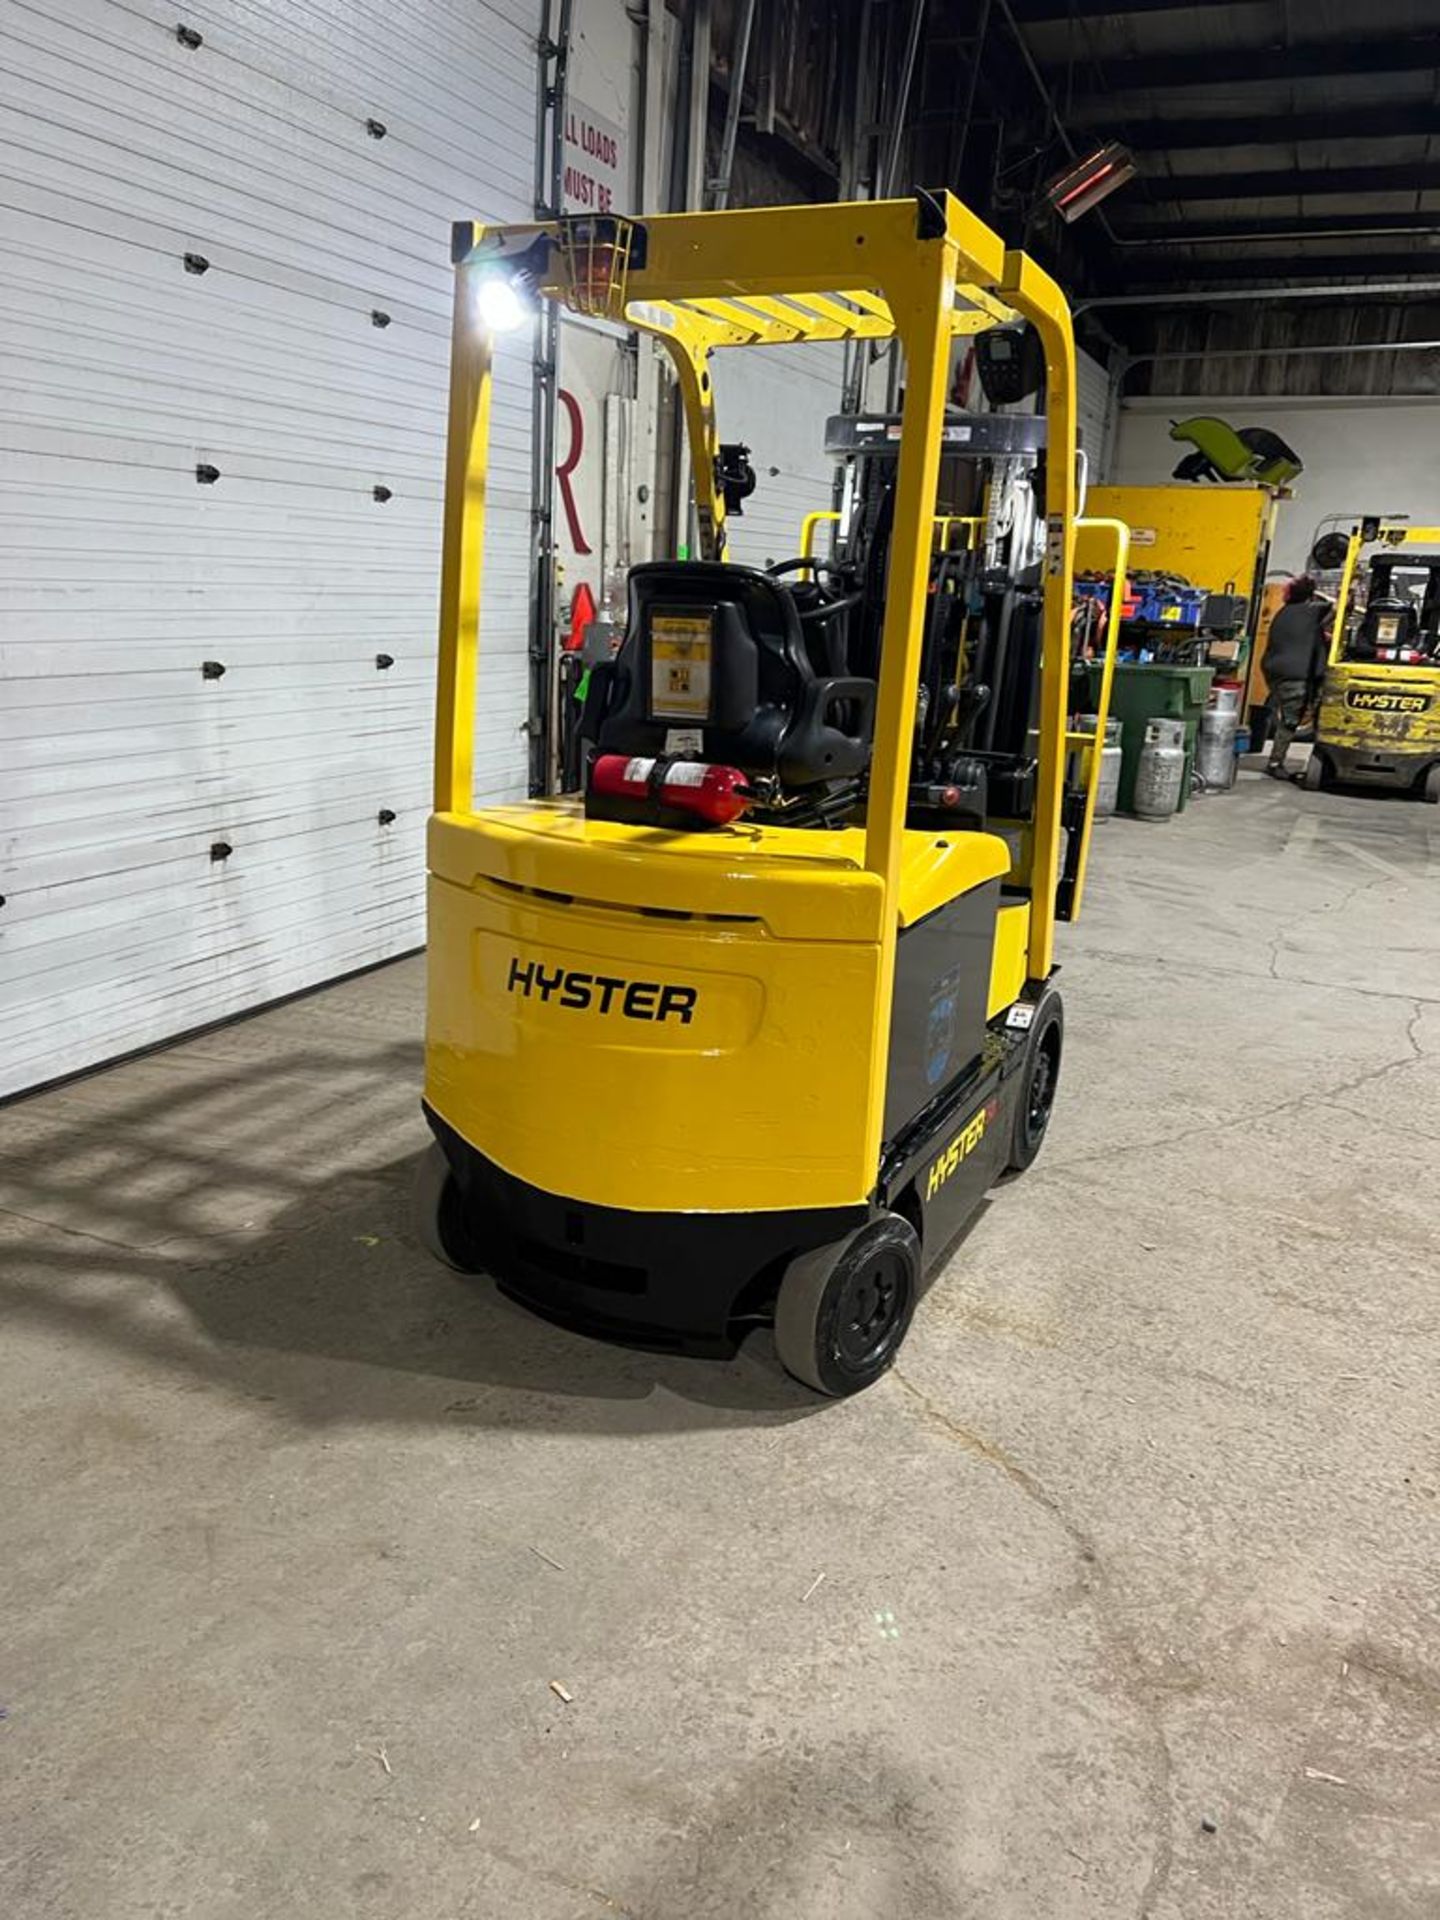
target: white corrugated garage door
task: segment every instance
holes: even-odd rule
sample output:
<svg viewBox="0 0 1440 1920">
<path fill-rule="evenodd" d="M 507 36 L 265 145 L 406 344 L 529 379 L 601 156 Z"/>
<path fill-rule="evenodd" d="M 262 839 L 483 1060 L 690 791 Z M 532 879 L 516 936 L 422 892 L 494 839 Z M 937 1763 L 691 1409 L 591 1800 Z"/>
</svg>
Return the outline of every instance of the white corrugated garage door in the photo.
<svg viewBox="0 0 1440 1920">
<path fill-rule="evenodd" d="M 1077 350 L 1077 418 L 1079 445 L 1087 456 L 1089 483 L 1098 484 L 1107 478 L 1113 434 L 1112 388 L 1107 370 L 1099 361 L 1083 350 Z"/>
<path fill-rule="evenodd" d="M 202 0 L 9 0 L 0 29 L 0 839 L 0 1094 L 21 1089 L 415 947 L 423 939 L 423 827 L 428 801 L 453 218 L 527 215 L 533 190 L 536 0 Z M 524 792 L 530 455 L 528 345 L 508 354 L 496 384 L 478 761 L 486 796 Z"/>
<path fill-rule="evenodd" d="M 844 348 L 840 343 L 809 343 L 760 351 L 718 352 L 712 361 L 718 431 L 722 441 L 749 445 L 758 487 L 741 514 L 727 520 L 729 560 L 761 567 L 798 555 L 802 521 L 807 512 L 830 508 L 834 463 L 824 453 L 825 421 L 840 410 Z"/>
</svg>

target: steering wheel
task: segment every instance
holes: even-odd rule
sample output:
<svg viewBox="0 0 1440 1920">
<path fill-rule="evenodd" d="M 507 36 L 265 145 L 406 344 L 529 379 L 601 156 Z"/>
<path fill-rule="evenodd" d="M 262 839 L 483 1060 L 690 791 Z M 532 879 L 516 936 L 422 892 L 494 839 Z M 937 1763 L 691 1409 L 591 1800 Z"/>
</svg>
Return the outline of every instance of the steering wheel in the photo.
<svg viewBox="0 0 1440 1920">
<path fill-rule="evenodd" d="M 838 577 L 843 583 L 848 575 L 853 576 L 853 568 L 846 563 L 805 556 L 801 556 L 767 567 L 765 571 L 769 577 L 777 579 L 788 573 L 806 570 Z M 822 620 L 860 604 L 864 594 L 851 592 L 830 593 L 815 605 L 801 610 L 798 615 L 802 623 Z M 816 592 L 827 593 L 816 580 Z"/>
<path fill-rule="evenodd" d="M 788 573 L 805 570 L 838 574 L 842 574 L 847 570 L 846 563 L 810 556 L 801 556 L 766 567 L 765 572 L 774 579 Z"/>
</svg>

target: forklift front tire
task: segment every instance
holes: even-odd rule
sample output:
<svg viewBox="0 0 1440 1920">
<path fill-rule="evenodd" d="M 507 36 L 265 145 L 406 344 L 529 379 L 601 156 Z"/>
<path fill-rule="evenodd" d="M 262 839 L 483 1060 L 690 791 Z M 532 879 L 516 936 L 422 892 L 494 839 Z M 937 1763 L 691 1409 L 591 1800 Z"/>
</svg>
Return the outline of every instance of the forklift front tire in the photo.
<svg viewBox="0 0 1440 1920">
<path fill-rule="evenodd" d="M 1425 777 L 1422 789 L 1423 799 L 1430 804 L 1440 804 L 1440 762 L 1431 767 Z"/>
<path fill-rule="evenodd" d="M 1063 1049 L 1064 1015 L 1063 1000 L 1058 992 L 1050 991 L 1040 999 L 1029 1033 L 1026 1061 L 1021 1071 L 1021 1084 L 1015 1110 L 1008 1171 L 1016 1175 L 1028 1169 L 1038 1155 L 1046 1135 L 1058 1085 Z"/>
<path fill-rule="evenodd" d="M 1304 789 L 1311 792 L 1320 791 L 1325 786 L 1326 772 L 1326 764 L 1323 752 L 1317 747 L 1312 747 L 1311 754 L 1303 773 L 1302 784 Z"/>
<path fill-rule="evenodd" d="M 806 1385 L 829 1397 L 844 1397 L 867 1388 L 890 1367 L 904 1339 L 915 1309 L 920 1273 L 920 1245 L 913 1226 L 897 1214 L 885 1212 L 844 1239 L 796 1257 L 787 1267 L 779 1289 L 774 1328 L 775 1347 L 786 1371 Z"/>
<path fill-rule="evenodd" d="M 439 1143 L 432 1141 L 416 1169 L 412 1198 L 413 1223 L 417 1237 L 435 1259 L 457 1272 L 474 1274 L 483 1270 L 483 1264 L 464 1218 L 460 1188 Z"/>
</svg>

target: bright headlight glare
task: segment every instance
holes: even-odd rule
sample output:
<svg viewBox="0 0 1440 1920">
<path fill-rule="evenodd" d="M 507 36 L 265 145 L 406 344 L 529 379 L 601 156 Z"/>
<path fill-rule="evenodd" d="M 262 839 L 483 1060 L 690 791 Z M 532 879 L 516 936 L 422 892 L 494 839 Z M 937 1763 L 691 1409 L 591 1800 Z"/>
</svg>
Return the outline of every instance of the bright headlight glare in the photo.
<svg viewBox="0 0 1440 1920">
<path fill-rule="evenodd" d="M 481 323 L 489 332 L 498 333 L 513 331 L 525 322 L 529 310 L 528 303 L 512 276 L 498 272 L 486 275 L 478 281 L 476 291 L 476 310 Z"/>
</svg>

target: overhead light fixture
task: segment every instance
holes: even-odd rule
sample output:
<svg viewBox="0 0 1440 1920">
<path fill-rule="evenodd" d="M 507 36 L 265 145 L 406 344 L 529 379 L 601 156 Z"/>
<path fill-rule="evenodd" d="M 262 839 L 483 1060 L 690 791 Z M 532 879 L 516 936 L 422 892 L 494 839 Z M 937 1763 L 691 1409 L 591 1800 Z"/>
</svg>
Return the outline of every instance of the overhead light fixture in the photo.
<svg viewBox="0 0 1440 1920">
<path fill-rule="evenodd" d="M 548 283 L 552 235 L 549 229 L 477 229 L 472 222 L 457 223 L 452 241 L 452 259 L 465 270 L 471 323 L 491 335 L 511 333 L 532 322 L 537 312 L 539 291 Z"/>
<path fill-rule="evenodd" d="M 1133 156 L 1121 143 L 1111 142 L 1086 158 L 1074 164 L 1048 182 L 1044 190 L 1046 201 L 1068 224 L 1094 208 L 1111 193 L 1134 177 L 1137 171 Z"/>
<path fill-rule="evenodd" d="M 475 291 L 475 309 L 481 324 L 491 333 L 513 332 L 522 326 L 534 310 L 524 275 L 498 268 L 483 273 L 477 280 Z"/>
</svg>

